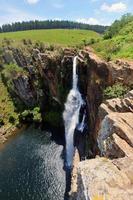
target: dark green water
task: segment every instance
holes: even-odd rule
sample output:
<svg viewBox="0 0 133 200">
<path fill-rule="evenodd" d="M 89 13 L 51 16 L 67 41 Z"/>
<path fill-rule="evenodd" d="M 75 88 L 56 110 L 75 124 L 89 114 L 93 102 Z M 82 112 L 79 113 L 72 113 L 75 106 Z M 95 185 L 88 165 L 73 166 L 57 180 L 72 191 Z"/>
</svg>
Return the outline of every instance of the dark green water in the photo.
<svg viewBox="0 0 133 200">
<path fill-rule="evenodd" d="M 1 150 L 0 148 L 0 200 L 63 200 L 64 198 L 65 186 L 66 188 L 65 181 L 65 173 L 63 169 L 64 162 L 63 157 L 63 146 L 61 141 L 57 138 L 55 143 L 55 140 L 51 139 L 51 133 L 46 131 L 41 131 L 37 129 L 32 128 L 28 128 L 28 129 L 17 135 L 7 142 Z"/>
</svg>

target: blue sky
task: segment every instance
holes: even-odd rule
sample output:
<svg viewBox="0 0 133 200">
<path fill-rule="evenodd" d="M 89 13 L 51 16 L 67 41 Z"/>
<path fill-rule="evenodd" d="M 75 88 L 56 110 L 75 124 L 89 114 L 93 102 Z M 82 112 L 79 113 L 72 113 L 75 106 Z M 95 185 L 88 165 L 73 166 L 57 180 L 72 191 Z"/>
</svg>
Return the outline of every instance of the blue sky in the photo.
<svg viewBox="0 0 133 200">
<path fill-rule="evenodd" d="M 133 0 L 78 0 L 0 0 L 0 25 L 17 21 L 22 21 L 40 19 L 38 20 L 53 19 L 65 19 L 92 24 L 98 24 L 109 25 L 116 19 L 120 18 L 120 16 L 128 12 L 133 13 Z"/>
</svg>

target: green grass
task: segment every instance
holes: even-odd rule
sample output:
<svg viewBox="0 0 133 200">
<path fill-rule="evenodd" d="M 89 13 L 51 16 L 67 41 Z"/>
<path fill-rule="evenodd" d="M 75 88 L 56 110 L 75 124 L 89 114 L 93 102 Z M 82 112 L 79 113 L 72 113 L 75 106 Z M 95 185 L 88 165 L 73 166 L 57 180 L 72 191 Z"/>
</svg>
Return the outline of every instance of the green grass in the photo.
<svg viewBox="0 0 133 200">
<path fill-rule="evenodd" d="M 11 39 L 17 42 L 21 41 L 23 39 L 30 39 L 33 41 L 38 41 L 51 44 L 67 45 L 71 46 L 75 45 L 79 45 L 83 43 L 85 41 L 83 40 L 88 41 L 92 38 L 96 39 L 100 38 L 100 35 L 97 33 L 93 31 L 85 30 L 79 30 L 57 29 L 49 29 L 45 30 L 36 30 L 24 31 L 5 33 L 0 33 L 0 43 L 4 38 Z"/>
<path fill-rule="evenodd" d="M 110 39 L 106 39 L 108 40 L 101 39 L 100 42 L 93 44 L 92 46 L 96 52 L 97 53 L 104 58 L 108 60 L 108 59 L 112 59 L 113 60 L 119 58 L 123 58 L 131 60 L 133 59 L 133 21 L 127 24 L 121 29 L 120 29 L 119 33 Z"/>
<path fill-rule="evenodd" d="M 7 127 L 7 128 L 11 126 L 10 119 L 11 116 L 16 119 L 16 123 L 18 118 L 18 117 L 16 112 L 14 111 L 15 109 L 14 105 L 12 101 L 12 99 L 11 99 L 6 87 L 3 83 L 1 79 L 1 75 L 0 77 L 0 117 L 4 122 L 5 127 Z"/>
</svg>

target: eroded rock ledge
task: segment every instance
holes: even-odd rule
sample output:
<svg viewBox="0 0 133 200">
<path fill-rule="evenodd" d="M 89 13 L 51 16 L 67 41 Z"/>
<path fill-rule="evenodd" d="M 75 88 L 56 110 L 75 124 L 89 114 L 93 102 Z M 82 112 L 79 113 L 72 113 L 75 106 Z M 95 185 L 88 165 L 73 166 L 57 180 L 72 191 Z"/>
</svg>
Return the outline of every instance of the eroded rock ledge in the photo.
<svg viewBox="0 0 133 200">
<path fill-rule="evenodd" d="M 132 175 L 133 167 L 133 160 L 130 158 L 127 157 L 116 160 L 111 160 L 104 158 L 99 158 L 93 159 L 79 163 L 78 170 L 78 183 L 77 194 L 75 200 L 101 199 L 105 199 L 114 200 L 114 199 L 121 200 L 126 200 L 124 199 L 132 200 L 133 196 L 133 173 Z"/>
<path fill-rule="evenodd" d="M 115 200 L 113 199 L 122 200 L 126 199 L 131 200 L 133 199 L 133 109 L 132 111 L 133 103 L 133 89 L 122 99 L 116 98 L 117 99 L 108 100 L 100 105 L 97 119 L 98 125 L 96 128 L 95 139 L 98 144 L 100 156 L 104 156 L 104 158 L 99 156 L 93 159 L 88 160 L 80 162 L 79 161 L 77 152 L 75 155 L 75 160 L 73 173 L 72 180 L 72 184 L 71 199 L 79 200 L 96 199 L 106 199 Z"/>
</svg>

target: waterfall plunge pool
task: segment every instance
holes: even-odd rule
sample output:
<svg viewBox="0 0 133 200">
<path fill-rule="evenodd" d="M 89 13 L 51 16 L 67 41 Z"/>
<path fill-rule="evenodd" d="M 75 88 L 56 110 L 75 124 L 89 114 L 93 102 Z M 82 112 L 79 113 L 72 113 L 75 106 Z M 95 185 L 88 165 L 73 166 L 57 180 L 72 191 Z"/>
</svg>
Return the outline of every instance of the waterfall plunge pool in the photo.
<svg viewBox="0 0 133 200">
<path fill-rule="evenodd" d="M 0 200 L 64 200 L 65 186 L 66 188 L 65 171 L 63 170 L 64 162 L 63 143 L 63 139 L 59 137 L 59 138 L 52 139 L 52 134 L 48 131 L 41 131 L 32 127 L 31 127 L 26 130 L 10 139 L 3 147 L 0 151 Z"/>
</svg>

